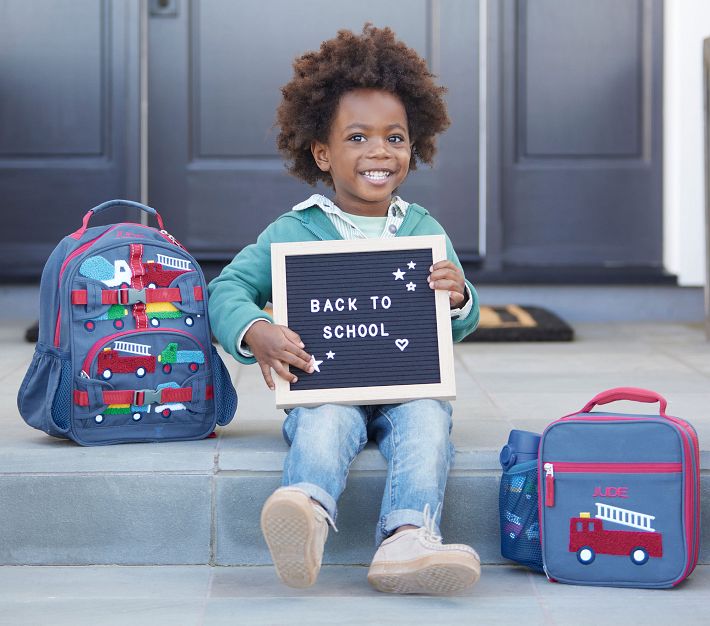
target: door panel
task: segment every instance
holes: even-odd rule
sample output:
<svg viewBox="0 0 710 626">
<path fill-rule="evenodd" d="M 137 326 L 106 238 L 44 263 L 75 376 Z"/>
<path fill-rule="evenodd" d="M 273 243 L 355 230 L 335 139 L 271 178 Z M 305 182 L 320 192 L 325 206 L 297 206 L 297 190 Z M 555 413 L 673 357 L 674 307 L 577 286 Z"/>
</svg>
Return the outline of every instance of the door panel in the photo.
<svg viewBox="0 0 710 626">
<path fill-rule="evenodd" d="M 446 227 L 463 261 L 478 259 L 479 129 L 479 2 L 463 0 L 369 0 L 334 5 L 326 0 L 240 0 L 173 0 L 166 4 L 155 1 L 149 27 L 150 91 L 149 199 L 164 213 L 167 226 L 202 259 L 224 263 L 277 216 L 315 190 L 288 175 L 275 146 L 274 117 L 282 86 L 290 77 L 292 59 L 344 27 L 359 31 L 365 21 L 390 26 L 423 56 L 445 87 L 453 126 L 440 138 L 435 168 L 420 167 L 402 187 L 401 196 L 426 206 Z M 493 270 L 510 268 L 639 267 L 662 271 L 662 0 L 488 0 L 487 148 L 487 262 Z M 0 234 L 0 277 L 35 278 L 57 240 L 76 227 L 84 210 L 109 198 L 139 196 L 139 0 L 0 0 L 0 185 L 3 228 Z M 101 218 L 108 222 L 137 217 L 133 212 L 116 212 Z"/>
<path fill-rule="evenodd" d="M 658 0 L 572 0 L 562 3 L 555 0 L 507 0 L 503 6 L 503 143 L 501 181 L 502 261 L 510 266 L 662 267 L 662 2 Z"/>
<path fill-rule="evenodd" d="M 0 0 L 0 181 L 3 228 L 0 232 L 0 274 L 7 278 L 36 278 L 58 240 L 78 227 L 85 211 L 108 198 L 138 195 L 137 143 L 138 9 L 138 1 L 80 0 Z M 118 221 L 128 214 L 119 210 L 103 219 Z"/>
<path fill-rule="evenodd" d="M 150 23 L 150 201 L 170 216 L 170 230 L 201 258 L 227 261 L 242 247 L 250 243 L 271 220 L 316 191 L 287 174 L 275 145 L 274 115 L 280 99 L 280 87 L 290 79 L 293 57 L 316 47 L 343 27 L 359 32 L 366 21 L 391 26 L 401 39 L 417 50 L 441 76 L 442 84 L 450 83 L 449 101 L 455 123 L 442 139 L 440 157 L 435 168 L 421 167 L 400 190 L 404 198 L 427 206 L 453 236 L 462 253 L 476 251 L 477 137 L 477 2 L 412 0 L 384 3 L 374 0 L 334 5 L 326 0 L 313 0 L 296 3 L 286 0 L 245 0 L 237 3 L 224 0 L 183 1 L 174 17 L 154 17 Z M 329 193 L 322 185 L 316 190 Z"/>
</svg>

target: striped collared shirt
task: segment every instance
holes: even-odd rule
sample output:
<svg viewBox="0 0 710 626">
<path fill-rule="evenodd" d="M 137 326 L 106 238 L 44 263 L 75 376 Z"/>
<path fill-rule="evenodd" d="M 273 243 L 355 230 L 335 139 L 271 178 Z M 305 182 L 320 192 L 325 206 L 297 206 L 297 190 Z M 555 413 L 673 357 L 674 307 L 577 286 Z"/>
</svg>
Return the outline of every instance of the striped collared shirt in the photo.
<svg viewBox="0 0 710 626">
<path fill-rule="evenodd" d="M 303 210 L 313 206 L 319 206 L 331 221 L 343 240 L 363 239 L 367 236 L 358 228 L 349 216 L 326 197 L 320 194 L 314 194 L 306 200 L 294 206 L 293 211 Z M 392 200 L 386 216 L 386 223 L 379 238 L 391 238 L 395 236 L 401 225 L 408 209 L 409 203 L 396 196 Z"/>
</svg>

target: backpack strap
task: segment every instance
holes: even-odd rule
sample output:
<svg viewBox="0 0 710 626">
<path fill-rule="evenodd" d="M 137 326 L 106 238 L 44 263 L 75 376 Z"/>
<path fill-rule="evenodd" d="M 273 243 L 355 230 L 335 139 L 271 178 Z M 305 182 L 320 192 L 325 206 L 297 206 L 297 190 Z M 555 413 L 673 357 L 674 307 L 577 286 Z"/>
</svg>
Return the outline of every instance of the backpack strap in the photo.
<svg viewBox="0 0 710 626">
<path fill-rule="evenodd" d="M 108 390 L 102 392 L 103 401 L 105 405 L 120 404 L 129 404 L 140 406 L 147 404 L 163 404 L 192 401 L 193 391 L 192 387 L 177 388 L 168 387 L 156 390 L 145 389 L 141 390 Z M 88 391 L 74 390 L 73 395 L 75 405 L 82 406 L 90 406 L 89 395 Z M 205 391 L 205 400 L 211 400 L 214 396 L 213 386 L 206 386 Z"/>
<path fill-rule="evenodd" d="M 145 267 L 142 262 L 143 252 L 143 244 L 130 244 L 129 264 L 132 272 L 131 287 L 136 290 L 143 291 L 145 287 L 144 274 L 145 276 Z M 132 313 L 135 323 L 135 329 L 147 329 L 149 326 L 149 321 L 147 315 L 145 302 L 137 301 L 132 308 Z"/>
<path fill-rule="evenodd" d="M 107 290 L 102 290 L 101 297 L 101 305 L 113 304 L 130 305 L 140 302 L 145 304 L 168 302 L 182 302 L 183 299 L 179 288 L 153 288 L 145 289 L 123 288 L 125 289 Z M 87 290 L 72 290 L 71 295 L 71 302 L 75 305 L 84 305 L 88 304 L 88 294 Z M 202 287 L 196 286 L 193 288 L 194 300 L 201 301 L 204 299 Z"/>
<path fill-rule="evenodd" d="M 89 210 L 85 215 L 81 227 L 69 236 L 75 239 L 80 239 L 88 227 L 89 221 L 94 214 L 104 211 L 109 208 L 116 206 L 123 206 L 136 208 L 155 216 L 161 231 L 165 231 L 163 221 L 159 213 L 153 208 L 143 204 L 134 201 L 118 199 L 105 202 Z"/>
</svg>

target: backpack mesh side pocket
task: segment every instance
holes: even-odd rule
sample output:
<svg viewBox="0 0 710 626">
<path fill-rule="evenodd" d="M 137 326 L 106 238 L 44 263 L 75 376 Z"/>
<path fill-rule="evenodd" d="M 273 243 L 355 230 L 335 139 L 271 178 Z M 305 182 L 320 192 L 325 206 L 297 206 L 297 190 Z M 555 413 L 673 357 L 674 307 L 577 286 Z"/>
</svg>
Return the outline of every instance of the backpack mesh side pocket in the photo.
<svg viewBox="0 0 710 626">
<path fill-rule="evenodd" d="M 500 485 L 499 502 L 501 542 L 501 555 L 537 571 L 543 572 L 542 553 L 539 532 L 538 509 L 538 477 L 537 460 L 532 460 L 512 467 L 507 471 L 503 472 Z"/>
<path fill-rule="evenodd" d="M 24 420 L 31 426 L 56 437 L 65 437 L 68 430 L 71 411 L 71 395 L 72 381 L 71 362 L 66 353 L 62 353 L 54 348 L 38 343 L 31 363 L 18 393 L 18 409 Z"/>
<path fill-rule="evenodd" d="M 59 429 L 63 431 L 67 431 L 70 425 L 72 394 L 72 363 L 67 359 L 61 361 L 60 380 L 52 402 L 51 415 L 52 420 Z"/>
<path fill-rule="evenodd" d="M 212 346 L 212 356 L 214 383 L 214 396 L 216 419 L 218 425 L 223 426 L 229 423 L 233 418 L 237 408 L 237 394 L 232 382 L 228 371 L 216 349 Z"/>
</svg>

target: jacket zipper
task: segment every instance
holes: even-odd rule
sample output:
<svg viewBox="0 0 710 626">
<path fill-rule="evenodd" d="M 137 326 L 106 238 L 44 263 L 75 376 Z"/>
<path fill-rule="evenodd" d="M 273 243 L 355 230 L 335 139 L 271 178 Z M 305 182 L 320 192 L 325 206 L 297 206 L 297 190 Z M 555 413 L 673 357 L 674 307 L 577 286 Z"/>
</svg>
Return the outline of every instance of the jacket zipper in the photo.
<svg viewBox="0 0 710 626">
<path fill-rule="evenodd" d="M 545 507 L 555 507 L 555 472 L 570 473 L 605 473 L 626 474 L 630 473 L 639 474 L 682 473 L 682 463 L 675 462 L 665 463 L 585 463 L 563 462 L 546 462 L 542 465 L 545 472 Z"/>
</svg>

